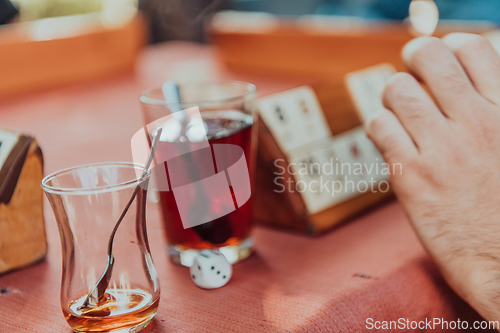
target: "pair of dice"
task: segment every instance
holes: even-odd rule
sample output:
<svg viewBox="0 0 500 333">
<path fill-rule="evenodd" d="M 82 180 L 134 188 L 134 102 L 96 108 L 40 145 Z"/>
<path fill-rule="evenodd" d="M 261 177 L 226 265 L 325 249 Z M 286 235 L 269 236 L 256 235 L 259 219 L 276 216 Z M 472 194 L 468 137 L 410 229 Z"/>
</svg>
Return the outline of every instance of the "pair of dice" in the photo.
<svg viewBox="0 0 500 333">
<path fill-rule="evenodd" d="M 212 250 L 203 250 L 196 256 L 190 269 L 191 278 L 198 287 L 205 289 L 212 289 L 219 288 L 227 284 L 232 275 L 232 267 L 224 255 L 218 251 Z"/>
</svg>

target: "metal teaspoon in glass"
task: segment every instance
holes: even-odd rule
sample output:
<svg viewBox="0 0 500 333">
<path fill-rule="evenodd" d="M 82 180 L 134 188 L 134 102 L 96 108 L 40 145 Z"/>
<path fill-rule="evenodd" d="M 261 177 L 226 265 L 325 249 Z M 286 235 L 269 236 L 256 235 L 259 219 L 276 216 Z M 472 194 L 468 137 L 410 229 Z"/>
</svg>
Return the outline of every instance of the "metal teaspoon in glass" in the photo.
<svg viewBox="0 0 500 333">
<path fill-rule="evenodd" d="M 108 243 L 108 250 L 107 248 L 108 259 L 106 269 L 92 290 L 90 291 L 82 305 L 77 310 L 90 310 L 98 304 L 102 300 L 111 278 L 114 264 L 114 258 L 112 252 L 113 242 L 116 232 L 138 192 L 140 188 L 140 184 L 138 184 L 135 189 L 130 199 L 122 212 L 111 233 Z M 146 174 L 154 157 L 157 145 L 161 135 L 162 129 L 159 128 L 154 131 L 149 155 L 144 167 L 142 177 Z"/>
</svg>

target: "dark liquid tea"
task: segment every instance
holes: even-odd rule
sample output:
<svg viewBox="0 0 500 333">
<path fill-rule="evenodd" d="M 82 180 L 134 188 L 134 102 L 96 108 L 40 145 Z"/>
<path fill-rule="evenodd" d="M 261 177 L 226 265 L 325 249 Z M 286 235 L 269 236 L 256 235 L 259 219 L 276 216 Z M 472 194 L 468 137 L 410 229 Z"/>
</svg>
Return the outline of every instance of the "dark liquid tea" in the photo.
<svg viewBox="0 0 500 333">
<path fill-rule="evenodd" d="M 185 154 L 175 159 L 175 163 L 168 163 L 168 176 L 170 188 L 173 180 L 185 184 L 194 182 L 213 175 L 215 162 L 212 158 L 214 144 L 229 144 L 236 145 L 242 148 L 247 164 L 248 174 L 252 176 L 251 137 L 253 120 L 252 116 L 239 111 L 211 111 L 201 113 L 208 137 L 210 148 L 201 149 L 193 153 Z M 233 245 L 237 245 L 249 236 L 251 221 L 251 199 L 230 213 L 214 220 L 191 228 L 184 229 L 176 200 L 173 191 L 160 191 L 160 203 L 162 210 L 166 235 L 169 245 L 196 249 L 201 249 Z M 205 205 L 212 205 L 212 209 L 216 211 L 220 203 L 215 200 L 209 200 L 206 195 L 207 189 L 200 185 L 187 203 L 189 207 L 199 208 Z M 233 200 L 236 204 L 235 188 L 230 186 Z M 157 151 L 162 151 L 162 145 L 172 144 L 160 141 Z M 200 143 L 193 142 L 189 144 L 194 148 Z M 211 163 L 206 163 L 209 158 Z M 215 170 L 216 173 L 222 170 Z"/>
</svg>

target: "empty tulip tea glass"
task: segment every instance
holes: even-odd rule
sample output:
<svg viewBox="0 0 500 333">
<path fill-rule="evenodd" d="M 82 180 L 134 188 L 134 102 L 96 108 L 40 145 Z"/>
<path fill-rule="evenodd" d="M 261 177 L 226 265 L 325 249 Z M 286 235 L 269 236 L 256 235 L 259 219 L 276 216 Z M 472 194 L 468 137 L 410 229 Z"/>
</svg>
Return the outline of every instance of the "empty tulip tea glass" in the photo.
<svg viewBox="0 0 500 333">
<path fill-rule="evenodd" d="M 160 293 L 158 278 L 150 253 L 146 230 L 146 191 L 150 176 L 150 171 L 143 173 L 143 165 L 129 163 L 104 163 L 79 166 L 53 173 L 42 180 L 42 185 L 54 212 L 59 229 L 62 247 L 63 265 L 60 299 L 63 313 L 70 327 L 77 332 L 136 332 L 145 327 L 155 315 L 158 306 Z M 139 187 L 137 193 L 115 234 L 112 250 L 114 263 L 108 287 L 101 299 L 87 306 L 83 306 L 87 296 L 99 280 L 106 268 L 108 258 L 107 254 L 109 238 L 115 225 L 134 192 Z"/>
</svg>

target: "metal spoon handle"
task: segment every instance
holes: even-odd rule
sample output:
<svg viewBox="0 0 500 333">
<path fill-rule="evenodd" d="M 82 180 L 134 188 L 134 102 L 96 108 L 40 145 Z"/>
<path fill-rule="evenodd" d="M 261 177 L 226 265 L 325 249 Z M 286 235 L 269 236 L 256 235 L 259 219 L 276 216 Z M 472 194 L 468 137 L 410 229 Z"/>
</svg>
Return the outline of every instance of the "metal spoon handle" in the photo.
<svg viewBox="0 0 500 333">
<path fill-rule="evenodd" d="M 116 232 L 134 200 L 140 188 L 140 184 L 138 184 L 124 209 L 114 227 L 109 238 L 107 251 L 108 259 L 106 269 L 92 290 L 90 291 L 82 305 L 78 309 L 80 310 L 89 308 L 89 303 L 96 304 L 101 301 L 110 281 L 114 264 L 114 258 L 112 252 L 113 243 Z M 141 178 L 145 176 L 147 173 L 154 157 L 157 145 L 159 141 L 162 131 L 160 127 L 153 132 L 153 138 L 148 158 L 144 167 Z"/>
<path fill-rule="evenodd" d="M 138 184 L 134 190 L 134 191 L 124 210 L 122 212 L 119 219 L 115 225 L 114 229 L 113 229 L 108 242 L 108 257 L 112 257 L 112 247 L 115 234 L 118 228 L 135 198 L 136 195 L 140 188 L 140 184 Z M 151 147 L 141 178 L 145 176 L 154 157 L 157 145 L 159 141 L 162 131 L 160 127 L 153 132 L 153 139 Z"/>
</svg>

